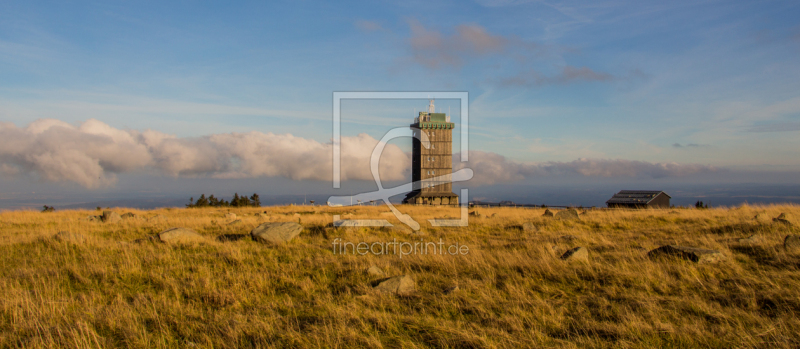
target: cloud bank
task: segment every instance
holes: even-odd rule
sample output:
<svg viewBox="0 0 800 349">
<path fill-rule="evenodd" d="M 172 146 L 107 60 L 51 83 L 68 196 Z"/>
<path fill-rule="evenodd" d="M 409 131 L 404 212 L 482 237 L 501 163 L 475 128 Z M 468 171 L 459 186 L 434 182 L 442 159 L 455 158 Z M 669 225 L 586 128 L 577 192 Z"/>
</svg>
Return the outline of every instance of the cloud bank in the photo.
<svg viewBox="0 0 800 349">
<path fill-rule="evenodd" d="M 182 138 L 152 130 L 139 131 L 117 129 L 95 119 L 90 119 L 77 127 L 55 119 L 41 119 L 21 129 L 10 123 L 0 123 L 0 170 L 5 175 L 30 174 L 53 182 L 73 182 L 89 189 L 113 185 L 117 174 L 139 172 L 183 177 L 206 176 L 222 178 L 265 177 L 284 177 L 296 180 L 332 180 L 332 145 L 291 135 L 255 132 L 217 134 L 200 137 Z M 368 166 L 371 153 L 379 141 L 365 134 L 342 138 L 342 180 L 373 180 Z M 410 157 L 395 145 L 388 144 L 381 158 L 381 174 L 384 181 L 409 179 Z"/>
<path fill-rule="evenodd" d="M 214 134 L 206 136 L 181 138 L 153 130 L 120 130 L 94 119 L 88 120 L 77 127 L 55 119 L 41 119 L 21 128 L 9 123 L 0 123 L 0 173 L 6 176 L 30 175 L 54 182 L 72 182 L 87 188 L 96 188 L 114 185 L 118 173 L 143 173 L 181 177 L 203 176 L 221 178 L 283 177 L 295 180 L 311 180 L 330 181 L 332 174 L 332 145 L 291 135 L 255 132 Z M 591 177 L 672 177 L 720 171 L 716 167 L 696 164 L 654 163 L 616 159 L 580 159 L 568 162 L 521 163 L 492 152 L 471 151 L 469 164 L 460 163 L 460 154 L 454 154 L 453 161 L 455 170 L 468 166 L 474 171 L 475 176 L 469 185 L 487 185 L 513 182 L 540 176 L 575 174 Z M 379 141 L 366 134 L 342 138 L 342 180 L 373 180 L 368 165 L 372 151 Z M 381 158 L 381 178 L 385 181 L 409 180 L 411 163 L 410 154 L 404 152 L 396 145 L 388 144 Z"/>
<path fill-rule="evenodd" d="M 695 164 L 682 164 L 673 162 L 657 163 L 619 159 L 588 159 L 584 158 L 569 162 L 559 162 L 523 163 L 510 160 L 501 155 L 495 153 L 478 151 L 470 151 L 468 164 L 460 163 L 460 154 L 453 154 L 454 171 L 469 166 L 474 172 L 474 178 L 467 183 L 471 185 L 488 185 L 513 182 L 535 177 L 576 174 L 589 177 L 648 177 L 653 178 L 676 177 L 705 173 L 711 173 L 723 170 L 714 166 Z"/>
</svg>

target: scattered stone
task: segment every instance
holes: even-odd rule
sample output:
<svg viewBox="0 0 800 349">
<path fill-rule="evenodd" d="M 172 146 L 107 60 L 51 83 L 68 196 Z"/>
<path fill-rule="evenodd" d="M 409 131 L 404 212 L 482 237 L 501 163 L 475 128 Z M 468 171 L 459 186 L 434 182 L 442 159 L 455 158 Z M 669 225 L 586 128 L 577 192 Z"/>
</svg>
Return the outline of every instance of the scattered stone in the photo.
<svg viewBox="0 0 800 349">
<path fill-rule="evenodd" d="M 166 217 L 163 215 L 157 215 L 153 217 L 151 217 L 147 220 L 149 221 L 159 221 L 166 220 Z"/>
<path fill-rule="evenodd" d="M 759 213 L 755 215 L 753 219 L 758 222 L 764 223 L 768 223 L 772 222 L 772 218 L 770 217 L 765 213 Z"/>
<path fill-rule="evenodd" d="M 65 231 L 61 231 L 54 235 L 53 238 L 58 241 L 74 243 L 84 243 L 86 240 L 86 236 L 82 234 Z"/>
<path fill-rule="evenodd" d="M 547 217 L 552 217 L 556 215 L 551 211 L 548 209 L 547 208 L 542 216 Z"/>
<path fill-rule="evenodd" d="M 773 221 L 791 226 L 792 226 L 792 219 L 790 215 L 786 213 L 781 213 L 778 217 L 774 218 Z"/>
<path fill-rule="evenodd" d="M 217 237 L 217 240 L 221 242 L 232 242 L 240 240 L 245 238 L 249 236 L 246 234 L 224 234 Z"/>
<path fill-rule="evenodd" d="M 460 290 L 459 286 L 458 285 L 454 285 L 449 287 L 444 290 L 444 294 L 448 295 Z"/>
<path fill-rule="evenodd" d="M 406 275 L 402 275 L 386 279 L 382 281 L 374 287 L 375 290 L 380 292 L 393 293 L 400 295 L 404 295 L 409 294 L 414 292 L 416 285 L 414 281 L 410 276 Z"/>
<path fill-rule="evenodd" d="M 129 212 L 121 215 L 121 218 L 124 219 L 137 219 L 139 218 L 138 215 L 137 215 L 133 213 Z"/>
<path fill-rule="evenodd" d="M 754 234 L 746 238 L 742 238 L 735 240 L 739 243 L 748 244 L 752 244 L 761 242 L 762 240 L 761 236 L 757 234 Z"/>
<path fill-rule="evenodd" d="M 367 270 L 367 274 L 371 276 L 381 277 L 384 276 L 384 272 L 378 267 L 373 265 L 374 266 L 370 266 Z"/>
<path fill-rule="evenodd" d="M 238 216 L 234 213 L 227 213 L 223 216 L 227 219 L 235 220 L 237 217 Z"/>
<path fill-rule="evenodd" d="M 532 222 L 526 222 L 522 224 L 522 230 L 525 232 L 538 232 L 539 229 L 537 225 Z"/>
<path fill-rule="evenodd" d="M 291 240 L 300 234 L 303 228 L 300 224 L 292 222 L 275 222 L 273 223 L 264 223 L 253 229 L 250 234 L 253 240 L 261 242 L 275 243 L 279 244 Z"/>
<path fill-rule="evenodd" d="M 394 225 L 385 220 L 348 220 L 340 220 L 334 221 L 330 226 L 338 228 L 353 227 L 390 227 Z"/>
<path fill-rule="evenodd" d="M 686 259 L 698 263 L 714 263 L 724 259 L 724 255 L 718 251 L 706 249 L 674 245 L 665 245 L 648 252 L 648 257 L 652 258 L 656 258 L 664 256 L 671 256 Z"/>
<path fill-rule="evenodd" d="M 240 219 L 236 219 L 238 220 L 235 220 L 227 224 L 228 225 L 234 225 L 242 223 L 242 220 Z"/>
<path fill-rule="evenodd" d="M 101 221 L 101 216 L 90 215 L 85 218 L 89 221 Z"/>
<path fill-rule="evenodd" d="M 784 248 L 787 250 L 795 251 L 800 250 L 800 236 L 794 235 L 788 235 L 785 237 L 784 244 Z"/>
<path fill-rule="evenodd" d="M 566 251 L 559 259 L 574 261 L 572 260 L 583 261 L 588 261 L 588 250 L 584 247 L 576 247 Z"/>
<path fill-rule="evenodd" d="M 153 243 L 160 240 L 155 236 L 147 236 L 149 237 L 137 239 L 132 242 L 135 243 L 139 244 L 148 242 Z"/>
<path fill-rule="evenodd" d="M 474 211 L 469 212 L 469 216 L 473 216 L 477 218 L 483 217 L 481 216 L 483 215 L 476 210 Z"/>
<path fill-rule="evenodd" d="M 117 213 L 112 211 L 103 211 L 103 215 L 101 216 L 101 220 L 105 223 L 116 223 L 121 221 L 122 220 L 121 216 Z"/>
<path fill-rule="evenodd" d="M 207 240 L 204 237 L 191 229 L 180 227 L 175 227 L 168 229 L 161 232 L 158 235 L 159 240 L 166 243 L 190 243 L 203 242 Z"/>
<path fill-rule="evenodd" d="M 566 220 L 580 220 L 580 218 L 577 210 L 573 209 L 569 209 L 565 210 L 562 210 L 555 214 L 555 218 L 557 219 Z"/>
</svg>

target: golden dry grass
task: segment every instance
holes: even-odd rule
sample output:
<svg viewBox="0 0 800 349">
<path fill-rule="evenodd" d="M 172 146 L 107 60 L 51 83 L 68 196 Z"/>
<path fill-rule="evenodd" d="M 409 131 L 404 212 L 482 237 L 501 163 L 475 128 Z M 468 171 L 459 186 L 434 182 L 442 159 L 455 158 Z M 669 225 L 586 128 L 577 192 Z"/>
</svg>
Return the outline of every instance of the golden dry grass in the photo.
<svg viewBox="0 0 800 349">
<path fill-rule="evenodd" d="M 800 253 L 782 249 L 785 235 L 798 233 L 795 227 L 753 221 L 754 214 L 765 211 L 772 218 L 784 211 L 800 217 L 798 206 L 743 207 L 732 209 L 693 210 L 591 211 L 576 222 L 541 217 L 543 209 L 479 209 L 484 214 L 498 213 L 495 218 L 473 218 L 466 228 L 433 228 L 424 223 L 421 236 L 371 228 L 343 229 L 324 228 L 334 214 L 354 213 L 344 218 L 382 218 L 398 223 L 380 207 L 345 208 L 274 207 L 233 210 L 243 223 L 227 226 L 226 209 L 169 209 L 150 211 L 115 209 L 118 213 L 133 212 L 145 217 L 164 215 L 164 220 L 126 220 L 115 225 L 85 220 L 96 211 L 59 211 L 52 213 L 26 211 L 0 212 L 0 347 L 126 347 L 149 348 L 186 347 L 403 347 L 488 348 L 498 347 L 741 347 L 792 348 L 800 345 Z M 332 243 L 337 238 L 351 242 L 440 240 L 468 245 L 468 255 L 366 256 L 333 254 Z M 245 239 L 220 243 L 215 237 L 226 234 L 245 234 L 266 219 L 253 214 L 267 210 L 271 221 L 300 221 L 306 230 L 289 244 L 270 246 Z M 649 260 L 645 252 L 666 243 L 717 249 L 729 258 L 720 264 L 698 264 L 681 260 Z M 417 281 L 416 293 L 405 296 L 375 293 L 365 269 L 377 264 L 388 276 L 409 274 Z M 208 237 L 208 243 L 176 246 L 159 243 L 132 243 L 172 226 L 189 227 Z M 418 220 L 459 214 L 454 208 L 402 208 Z M 586 246 L 590 252 L 590 263 L 563 262 L 558 256 L 573 246 Z M 84 243 L 62 242 L 51 237 L 61 230 L 87 235 Z M 731 240 L 759 233 L 764 241 L 755 245 L 740 245 Z M 522 232 L 509 226 L 529 221 L 537 223 L 539 232 Z M 448 295 L 443 291 L 457 284 L 460 289 Z"/>
</svg>

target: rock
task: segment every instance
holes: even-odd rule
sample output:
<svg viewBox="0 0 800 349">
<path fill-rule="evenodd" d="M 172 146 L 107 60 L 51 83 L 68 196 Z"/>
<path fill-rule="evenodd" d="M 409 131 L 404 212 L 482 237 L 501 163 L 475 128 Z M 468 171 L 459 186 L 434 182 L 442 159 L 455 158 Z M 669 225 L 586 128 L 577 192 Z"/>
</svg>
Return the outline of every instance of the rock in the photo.
<svg viewBox="0 0 800 349">
<path fill-rule="evenodd" d="M 554 215 L 554 213 L 548 209 L 546 209 L 542 216 L 547 217 L 553 217 Z"/>
<path fill-rule="evenodd" d="M 161 221 L 166 220 L 166 217 L 163 215 L 156 215 L 158 216 L 151 217 L 147 220 L 149 221 L 153 221 L 153 222 L 157 221 Z"/>
<path fill-rule="evenodd" d="M 65 231 L 61 231 L 54 235 L 53 238 L 58 241 L 74 243 L 78 244 L 79 243 L 84 243 L 86 240 L 86 236 L 82 234 Z"/>
<path fill-rule="evenodd" d="M 241 219 L 236 219 L 238 220 L 235 220 L 227 224 L 228 225 L 234 225 L 242 223 Z"/>
<path fill-rule="evenodd" d="M 469 216 L 479 217 L 483 216 L 479 213 L 480 212 L 476 210 L 474 211 L 469 212 Z"/>
<path fill-rule="evenodd" d="M 768 223 L 772 222 L 772 218 L 770 217 L 765 213 L 759 213 L 755 215 L 753 219 L 758 222 L 763 223 Z"/>
<path fill-rule="evenodd" d="M 784 240 L 784 248 L 788 251 L 795 251 L 800 250 L 800 236 L 794 235 L 787 235 Z"/>
<path fill-rule="evenodd" d="M 539 229 L 537 225 L 532 222 L 526 222 L 522 224 L 522 230 L 525 232 L 538 232 Z"/>
<path fill-rule="evenodd" d="M 584 247 L 575 247 L 565 252 L 559 259 L 565 260 L 574 261 L 588 261 L 588 250 Z"/>
<path fill-rule="evenodd" d="M 137 239 L 132 242 L 135 243 L 139 244 L 148 242 L 153 243 L 160 240 L 155 236 L 147 236 L 149 237 Z"/>
<path fill-rule="evenodd" d="M 250 235 L 246 234 L 224 234 L 217 237 L 217 240 L 221 242 L 233 242 L 241 240 L 246 238 Z"/>
<path fill-rule="evenodd" d="M 335 221 L 330 225 L 333 227 L 339 228 L 356 227 L 390 227 L 394 225 L 385 220 L 350 220 L 344 219 Z"/>
<path fill-rule="evenodd" d="M 718 251 L 706 249 L 674 245 L 665 245 L 648 252 L 648 257 L 653 258 L 668 256 L 676 257 L 690 260 L 697 263 L 714 263 L 724 259 L 724 255 Z"/>
<path fill-rule="evenodd" d="M 414 281 L 410 276 L 406 275 L 402 275 L 386 279 L 382 281 L 373 288 L 380 292 L 393 293 L 401 295 L 409 294 L 414 292 L 416 285 Z"/>
<path fill-rule="evenodd" d="M 116 223 L 121 221 L 122 220 L 121 216 L 117 213 L 112 211 L 103 211 L 103 215 L 101 216 L 101 220 L 106 223 Z"/>
<path fill-rule="evenodd" d="M 300 224 L 292 222 L 277 222 L 273 223 L 264 223 L 253 229 L 250 234 L 254 241 L 273 243 L 282 243 L 291 240 L 300 234 L 303 228 Z"/>
<path fill-rule="evenodd" d="M 205 242 L 206 240 L 203 236 L 191 229 L 180 227 L 175 227 L 168 229 L 161 232 L 158 235 L 159 240 L 166 243 L 190 243 Z"/>
<path fill-rule="evenodd" d="M 555 218 L 557 219 L 566 220 L 580 220 L 580 218 L 577 210 L 573 209 L 569 209 L 565 210 L 562 210 L 555 214 Z"/>
<path fill-rule="evenodd" d="M 449 287 L 444 290 L 444 294 L 448 295 L 453 293 L 459 290 L 460 289 L 458 285 L 454 285 Z"/>
<path fill-rule="evenodd" d="M 101 221 L 101 216 L 90 215 L 85 218 L 89 221 Z"/>
<path fill-rule="evenodd" d="M 791 226 L 792 226 L 792 219 L 790 215 L 786 213 L 781 213 L 778 217 L 774 218 L 773 221 Z"/>
<path fill-rule="evenodd" d="M 746 238 L 742 238 L 735 240 L 739 243 L 750 244 L 761 242 L 762 240 L 761 236 L 757 234 L 754 234 Z"/>
<path fill-rule="evenodd" d="M 381 269 L 376 266 L 372 265 L 374 266 L 370 266 L 367 270 L 367 274 L 371 276 L 381 277 L 385 274 L 384 273 Z"/>
<path fill-rule="evenodd" d="M 129 212 L 121 215 L 121 218 L 124 219 L 137 219 L 139 218 L 138 215 L 137 215 L 133 213 Z"/>
<path fill-rule="evenodd" d="M 234 213 L 226 213 L 224 216 L 224 218 L 233 220 L 237 218 L 236 214 Z"/>
</svg>

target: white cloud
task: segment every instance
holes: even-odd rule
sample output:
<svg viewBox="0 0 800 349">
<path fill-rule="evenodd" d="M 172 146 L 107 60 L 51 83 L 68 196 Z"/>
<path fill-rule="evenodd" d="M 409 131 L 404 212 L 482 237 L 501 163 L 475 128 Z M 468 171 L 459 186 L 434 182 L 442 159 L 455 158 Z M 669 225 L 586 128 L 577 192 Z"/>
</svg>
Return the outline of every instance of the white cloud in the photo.
<svg viewBox="0 0 800 349">
<path fill-rule="evenodd" d="M 226 178 L 261 177 L 284 177 L 296 180 L 330 180 L 332 172 L 332 145 L 286 134 L 279 135 L 259 132 L 214 134 L 208 136 L 182 138 L 152 130 L 120 130 L 94 119 L 87 120 L 78 127 L 53 119 L 41 119 L 22 129 L 8 123 L 0 124 L 0 169 L 6 175 L 28 173 L 50 181 L 77 183 L 89 189 L 113 185 L 118 173 L 154 171 L 170 176 L 206 176 Z M 342 138 L 342 180 L 372 180 L 368 162 L 372 151 L 379 141 L 365 134 Z M 382 156 L 381 171 L 384 180 L 401 180 L 409 177 L 410 157 L 395 145 L 388 144 Z"/>
<path fill-rule="evenodd" d="M 469 181 L 469 185 L 489 185 L 499 183 L 508 183 L 536 177 L 576 174 L 588 177 L 645 177 L 656 178 L 685 176 L 695 174 L 721 171 L 722 169 L 712 166 L 697 164 L 683 164 L 672 162 L 655 163 L 620 159 L 588 159 L 584 158 L 569 162 L 559 162 L 553 161 L 537 163 L 530 163 L 516 162 L 496 153 L 477 151 L 470 151 L 469 162 L 465 164 L 460 162 L 460 154 L 454 154 L 454 170 L 466 167 L 471 168 L 474 172 L 474 178 Z"/>
</svg>

